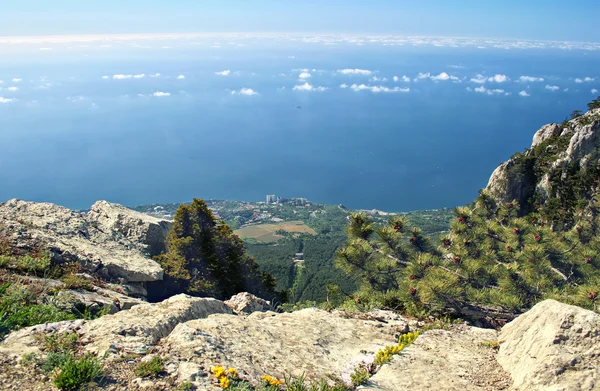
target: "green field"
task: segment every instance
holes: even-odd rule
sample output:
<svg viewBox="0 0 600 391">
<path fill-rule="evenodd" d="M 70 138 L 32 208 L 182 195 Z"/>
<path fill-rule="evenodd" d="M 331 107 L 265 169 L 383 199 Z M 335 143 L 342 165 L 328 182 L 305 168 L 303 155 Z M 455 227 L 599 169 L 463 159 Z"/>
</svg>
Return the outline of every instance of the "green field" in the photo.
<svg viewBox="0 0 600 391">
<path fill-rule="evenodd" d="M 290 233 L 307 233 L 313 235 L 317 234 L 314 230 L 301 221 L 289 221 L 273 224 L 263 224 L 247 226 L 234 231 L 235 233 L 243 239 L 254 239 L 259 242 L 264 243 L 272 243 L 284 237 L 275 233 L 280 229 Z"/>
</svg>

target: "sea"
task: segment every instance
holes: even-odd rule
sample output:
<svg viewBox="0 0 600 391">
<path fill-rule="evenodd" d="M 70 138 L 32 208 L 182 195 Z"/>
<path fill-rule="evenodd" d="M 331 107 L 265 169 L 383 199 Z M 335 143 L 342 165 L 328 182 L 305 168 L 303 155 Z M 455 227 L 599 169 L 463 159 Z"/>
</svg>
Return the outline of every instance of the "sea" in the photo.
<svg viewBox="0 0 600 391">
<path fill-rule="evenodd" d="M 384 36 L 251 35 L 182 35 L 66 37 L 0 37 L 0 202 L 14 198 L 55 203 L 76 209 L 85 209 L 101 198 L 126 205 L 188 201 L 194 198 L 260 201 L 269 193 L 282 197 L 303 197 L 318 203 L 341 204 L 351 208 L 399 211 L 453 207 L 471 202 L 499 164 L 530 145 L 533 134 L 544 124 L 563 121 L 575 109 L 584 110 L 588 102 L 600 95 L 600 48 L 597 44 Z"/>
</svg>

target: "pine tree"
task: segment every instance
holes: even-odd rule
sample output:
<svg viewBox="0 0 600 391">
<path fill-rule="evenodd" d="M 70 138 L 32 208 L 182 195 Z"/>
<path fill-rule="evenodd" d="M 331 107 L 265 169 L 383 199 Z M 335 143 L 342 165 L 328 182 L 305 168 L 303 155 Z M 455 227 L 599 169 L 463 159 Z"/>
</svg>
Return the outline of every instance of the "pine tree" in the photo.
<svg viewBox="0 0 600 391">
<path fill-rule="evenodd" d="M 225 222 L 216 218 L 203 200 L 195 199 L 190 205 L 181 205 L 176 212 L 173 223 L 173 227 L 169 234 L 167 242 L 168 252 L 156 258 L 165 270 L 167 287 L 170 294 L 183 293 L 199 296 L 208 296 L 223 299 L 240 292 L 245 291 L 262 296 L 274 296 L 275 279 L 266 273 L 261 273 L 253 259 L 247 256 L 242 241 Z"/>
</svg>

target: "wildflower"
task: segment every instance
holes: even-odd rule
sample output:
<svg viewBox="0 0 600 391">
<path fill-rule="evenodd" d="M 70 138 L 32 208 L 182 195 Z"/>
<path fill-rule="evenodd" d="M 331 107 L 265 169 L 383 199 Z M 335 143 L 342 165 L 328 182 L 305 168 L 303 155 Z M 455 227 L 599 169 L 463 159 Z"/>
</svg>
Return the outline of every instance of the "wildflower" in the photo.
<svg viewBox="0 0 600 391">
<path fill-rule="evenodd" d="M 227 376 L 226 371 L 222 366 L 219 366 L 215 367 L 211 367 L 211 371 L 215 377 L 219 379 Z"/>
<path fill-rule="evenodd" d="M 238 377 L 238 374 L 236 369 L 234 368 L 229 368 L 227 372 L 228 372 L 229 376 L 230 376 L 235 379 L 236 378 Z"/>
<path fill-rule="evenodd" d="M 222 376 L 219 381 L 219 385 L 224 389 L 228 389 L 230 387 L 231 383 L 231 382 L 226 376 Z"/>
<path fill-rule="evenodd" d="M 282 381 L 280 380 L 267 375 L 268 376 L 262 376 L 261 379 L 262 379 L 266 382 L 272 386 L 280 386 L 282 383 Z"/>
</svg>

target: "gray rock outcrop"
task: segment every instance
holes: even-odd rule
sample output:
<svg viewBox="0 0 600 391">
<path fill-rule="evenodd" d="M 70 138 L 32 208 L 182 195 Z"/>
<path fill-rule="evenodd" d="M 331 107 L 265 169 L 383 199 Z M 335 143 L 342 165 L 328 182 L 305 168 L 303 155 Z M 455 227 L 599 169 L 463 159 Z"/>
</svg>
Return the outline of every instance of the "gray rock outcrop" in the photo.
<svg viewBox="0 0 600 391">
<path fill-rule="evenodd" d="M 513 389 L 526 391 L 583 391 L 600 390 L 600 315 L 588 310 L 550 300 L 547 300 L 536 305 L 529 311 L 503 327 L 499 337 L 501 343 L 497 359 L 514 380 Z"/>
<path fill-rule="evenodd" d="M 120 206 L 103 202 L 96 203 L 92 211 L 86 215 L 54 204 L 29 202 L 14 199 L 0 205 L 0 231 L 13 242 L 14 247 L 27 249 L 37 245 L 49 248 L 55 260 L 59 262 L 75 261 L 79 263 L 84 270 L 95 273 L 107 279 L 119 279 L 121 283 L 154 281 L 163 279 L 163 271 L 159 264 L 151 259 L 152 252 L 160 247 L 159 242 L 168 228 L 168 224 L 161 220 L 132 211 Z"/>
<path fill-rule="evenodd" d="M 562 125 L 556 124 L 545 125 L 535 133 L 530 150 L 524 154 L 529 157 L 534 157 L 533 149 L 549 139 L 557 137 L 569 137 L 569 143 L 565 150 L 557 150 L 558 145 L 550 145 L 546 147 L 557 151 L 557 155 L 548 172 L 538 178 L 533 175 L 524 175 L 520 171 L 525 167 L 519 167 L 519 171 L 512 169 L 523 162 L 513 157 L 496 168 L 492 174 L 485 189 L 486 193 L 501 202 L 510 202 L 516 199 L 523 206 L 535 193 L 542 200 L 546 200 L 552 192 L 552 183 L 550 179 L 550 172 L 564 168 L 573 163 L 577 163 L 580 167 L 584 167 L 588 164 L 588 160 L 593 153 L 600 148 L 600 108 L 588 112 L 581 116 Z"/>
<path fill-rule="evenodd" d="M 235 295 L 224 303 L 231 308 L 236 314 L 249 314 L 253 312 L 264 312 L 272 309 L 270 302 L 267 301 L 249 293 L 245 292 L 242 292 Z"/>
<path fill-rule="evenodd" d="M 137 212 L 118 204 L 110 203 L 106 201 L 98 201 L 92 206 L 87 214 L 87 220 L 93 222 L 97 222 L 97 227 L 105 232 L 114 232 L 119 234 L 138 246 L 139 249 L 152 256 L 157 255 L 164 251 L 167 235 L 172 226 L 171 222 L 153 217 L 146 214 Z"/>
</svg>

